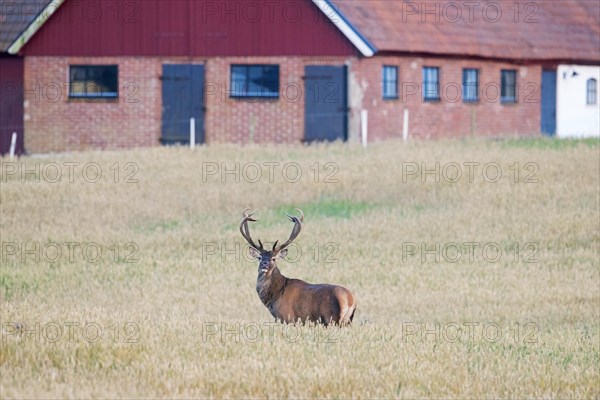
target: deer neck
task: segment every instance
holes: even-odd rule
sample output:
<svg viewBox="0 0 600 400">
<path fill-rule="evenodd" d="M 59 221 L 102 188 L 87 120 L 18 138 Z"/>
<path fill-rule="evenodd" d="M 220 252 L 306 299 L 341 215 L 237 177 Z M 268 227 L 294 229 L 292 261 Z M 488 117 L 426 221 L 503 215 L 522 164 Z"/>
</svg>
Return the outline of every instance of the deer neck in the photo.
<svg viewBox="0 0 600 400">
<path fill-rule="evenodd" d="M 283 293 L 288 280 L 280 271 L 277 266 L 274 266 L 270 273 L 260 272 L 258 276 L 256 288 L 259 296 L 264 305 L 268 307 L 280 297 Z"/>
</svg>

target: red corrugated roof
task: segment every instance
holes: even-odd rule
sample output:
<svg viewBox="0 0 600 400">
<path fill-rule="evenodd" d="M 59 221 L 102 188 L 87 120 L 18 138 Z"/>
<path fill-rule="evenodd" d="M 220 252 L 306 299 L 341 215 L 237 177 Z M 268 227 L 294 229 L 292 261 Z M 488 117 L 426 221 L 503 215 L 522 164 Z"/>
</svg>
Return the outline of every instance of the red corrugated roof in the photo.
<svg viewBox="0 0 600 400">
<path fill-rule="evenodd" d="M 336 0 L 334 4 L 362 35 L 380 51 L 438 54 L 442 55 L 471 56 L 523 60 L 546 60 L 579 61 L 600 63 L 600 0 L 543 0 L 534 1 L 514 0 L 500 1 L 478 0 L 471 1 L 429 0 L 407 1 L 403 0 Z"/>
<path fill-rule="evenodd" d="M 356 31 L 374 45 L 379 52 L 392 52 L 484 57 L 527 61 L 546 60 L 569 62 L 583 62 L 600 64 L 600 0 L 454 0 L 329 0 L 331 6 L 335 8 L 352 24 Z M 1 0 L 0 25 L 0 51 L 4 51 L 28 25 L 49 0 L 20 0 L 8 2 Z"/>
</svg>

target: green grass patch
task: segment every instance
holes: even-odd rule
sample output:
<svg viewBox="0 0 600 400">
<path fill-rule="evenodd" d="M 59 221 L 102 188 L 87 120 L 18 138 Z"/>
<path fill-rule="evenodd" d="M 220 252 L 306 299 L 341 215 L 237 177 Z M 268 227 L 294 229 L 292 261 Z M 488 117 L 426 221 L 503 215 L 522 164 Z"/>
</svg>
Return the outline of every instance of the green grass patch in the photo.
<svg viewBox="0 0 600 400">
<path fill-rule="evenodd" d="M 138 225 L 133 228 L 134 232 L 139 233 L 150 233 L 171 231 L 176 230 L 180 225 L 180 221 L 176 220 L 164 220 L 158 221 L 151 222 L 145 225 Z"/>
<path fill-rule="evenodd" d="M 296 213 L 295 208 L 301 209 L 304 213 L 306 218 L 331 218 L 348 219 L 352 217 L 366 212 L 374 208 L 375 204 L 348 200 L 342 200 L 325 199 L 317 201 L 317 202 L 294 206 L 293 205 L 285 206 L 281 206 L 273 209 L 273 212 L 277 214 L 282 214 L 286 212 L 291 214 Z"/>
<path fill-rule="evenodd" d="M 599 146 L 600 142 L 599 138 L 568 139 L 563 139 L 548 137 L 544 137 L 540 138 L 519 138 L 502 140 L 501 143 L 503 148 L 521 148 L 534 149 L 555 150 L 559 150 L 575 148 L 579 146 L 584 146 L 590 148 L 594 148 Z"/>
</svg>

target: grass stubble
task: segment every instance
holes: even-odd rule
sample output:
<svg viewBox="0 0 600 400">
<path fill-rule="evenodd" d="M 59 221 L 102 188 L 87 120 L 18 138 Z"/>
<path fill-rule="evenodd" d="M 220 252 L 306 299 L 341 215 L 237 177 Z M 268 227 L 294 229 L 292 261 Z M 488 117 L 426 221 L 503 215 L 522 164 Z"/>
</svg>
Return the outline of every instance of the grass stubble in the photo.
<svg viewBox="0 0 600 400">
<path fill-rule="evenodd" d="M 559 146 L 535 140 L 403 142 L 373 143 L 366 151 L 354 145 L 334 144 L 305 147 L 257 146 L 213 146 L 194 149 L 166 147 L 116 152 L 90 152 L 17 159 L 18 174 L 2 175 L 0 198 L 0 230 L 3 249 L 0 285 L 2 341 L 0 345 L 0 392 L 2 398 L 174 397 L 185 398 L 598 398 L 600 394 L 600 196 L 599 149 L 597 140 Z M 255 292 L 256 263 L 247 259 L 237 225 L 245 206 L 258 210 L 252 234 L 268 242 L 288 237 L 291 225 L 282 212 L 302 208 L 307 216 L 292 262 L 279 262 L 283 274 L 308 281 L 336 283 L 351 288 L 358 300 L 358 310 L 351 329 L 275 325 Z M 62 179 L 55 184 L 20 172 L 50 163 L 62 166 Z M 102 257 L 94 262 L 77 250 L 87 243 L 102 245 Z M 478 243 L 471 260 L 463 247 L 460 261 L 452 244 Z M 91 168 L 85 177 L 81 167 L 94 162 L 103 173 L 96 183 Z M 56 256 L 47 243 L 58 243 L 64 253 L 54 263 L 47 260 Z M 414 165 L 434 169 L 437 161 L 440 172 L 412 174 Z M 79 162 L 71 183 L 66 175 L 66 162 Z M 69 242 L 79 243 L 71 260 L 65 250 Z M 34 249 L 37 242 L 41 249 L 23 257 L 24 245 Z M 223 168 L 240 171 L 222 176 Z M 463 176 L 455 183 L 457 164 Z M 503 253 L 497 261 L 494 251 L 500 247 Z M 434 252 L 422 254 L 421 244 Z M 262 171 L 256 180 L 256 164 Z"/>
</svg>

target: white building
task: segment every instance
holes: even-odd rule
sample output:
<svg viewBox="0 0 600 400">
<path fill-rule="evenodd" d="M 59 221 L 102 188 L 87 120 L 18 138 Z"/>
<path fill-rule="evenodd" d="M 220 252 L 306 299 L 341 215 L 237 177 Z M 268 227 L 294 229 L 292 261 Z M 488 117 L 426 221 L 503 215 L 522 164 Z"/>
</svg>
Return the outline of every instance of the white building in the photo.
<svg viewBox="0 0 600 400">
<path fill-rule="evenodd" d="M 559 65 L 557 72 L 557 90 L 556 131 L 556 137 L 600 137 L 600 92 L 598 88 L 600 80 L 600 66 L 564 65 Z"/>
</svg>

